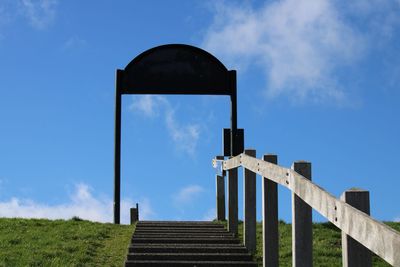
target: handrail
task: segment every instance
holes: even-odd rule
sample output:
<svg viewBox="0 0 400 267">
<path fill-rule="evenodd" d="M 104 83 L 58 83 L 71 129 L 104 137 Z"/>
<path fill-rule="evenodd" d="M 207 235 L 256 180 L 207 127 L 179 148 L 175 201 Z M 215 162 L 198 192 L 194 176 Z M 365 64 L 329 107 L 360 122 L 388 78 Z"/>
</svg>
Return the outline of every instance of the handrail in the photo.
<svg viewBox="0 0 400 267">
<path fill-rule="evenodd" d="M 284 186 L 293 192 L 305 202 L 348 235 L 382 258 L 390 264 L 394 266 L 400 266 L 400 233 L 388 226 L 374 219 L 365 213 L 338 199 L 322 188 L 291 169 L 286 168 L 252 157 L 243 153 L 224 161 L 215 159 L 213 162 L 214 167 L 218 161 L 221 161 L 223 170 L 230 170 L 241 166 L 268 179 Z"/>
</svg>

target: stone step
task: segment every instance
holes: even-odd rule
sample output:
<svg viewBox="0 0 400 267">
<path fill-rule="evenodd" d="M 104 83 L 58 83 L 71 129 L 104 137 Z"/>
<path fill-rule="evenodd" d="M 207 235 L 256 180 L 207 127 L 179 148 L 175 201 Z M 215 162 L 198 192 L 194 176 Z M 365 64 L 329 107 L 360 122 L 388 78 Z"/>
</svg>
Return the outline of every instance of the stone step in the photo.
<svg viewBox="0 0 400 267">
<path fill-rule="evenodd" d="M 131 240 L 125 266 L 191 266 L 258 266 L 252 259 L 252 256 L 239 240 L 226 230 L 222 224 L 218 224 L 211 222 L 201 222 L 203 221 L 192 222 L 184 221 L 178 222 L 141 221 L 137 223 L 135 231 Z"/>
<path fill-rule="evenodd" d="M 128 261 L 133 260 L 172 260 L 189 261 L 187 260 L 194 261 L 198 261 L 202 260 L 211 261 L 248 261 L 252 260 L 252 256 L 248 253 L 129 253 L 128 256 Z"/>
<path fill-rule="evenodd" d="M 175 253 L 180 253 L 178 252 L 187 253 L 192 253 L 196 252 L 201 253 L 247 253 L 247 249 L 240 244 L 176 244 L 170 243 L 172 244 L 132 244 L 129 248 L 129 253 L 168 253 L 166 252 Z"/>
<path fill-rule="evenodd" d="M 171 238 L 173 237 L 167 238 L 151 238 L 153 237 L 143 238 L 141 237 L 136 239 L 135 234 L 132 238 L 132 243 L 147 243 L 151 244 L 158 243 L 158 244 L 163 243 L 173 243 L 200 244 L 232 244 L 239 243 L 239 240 L 235 238 L 203 238 L 191 238 L 185 237 L 187 238 Z"/>
<path fill-rule="evenodd" d="M 190 238 L 191 237 L 197 237 L 218 238 L 225 238 L 225 237 L 229 238 L 233 238 L 234 236 L 233 234 L 225 232 L 219 233 L 202 233 L 200 232 L 184 233 L 141 233 L 143 232 L 138 233 L 136 232 L 134 236 L 135 238 L 154 237 L 166 238 L 167 237 L 175 237 L 179 238 L 186 237 Z"/>
<path fill-rule="evenodd" d="M 139 229 L 150 228 L 193 228 L 199 228 L 206 229 L 204 228 L 211 229 L 224 229 L 224 226 L 215 224 L 216 225 L 210 224 L 202 225 L 194 224 L 196 225 L 186 224 L 140 224 L 142 225 L 138 225 L 135 227 Z"/>
<path fill-rule="evenodd" d="M 143 228 L 136 228 L 135 230 L 135 234 L 138 233 L 228 233 L 228 231 L 222 228 L 171 228 L 152 228 L 147 227 Z"/>
<path fill-rule="evenodd" d="M 168 227 L 173 228 L 171 227 L 188 228 L 186 227 L 195 228 L 212 228 L 216 229 L 220 228 L 224 228 L 224 225 L 210 222 L 156 222 L 150 221 L 152 222 L 147 222 L 139 221 L 136 226 L 138 228 L 156 227 L 159 228 Z"/>
<path fill-rule="evenodd" d="M 153 260 L 149 261 L 143 260 L 145 261 L 138 261 L 134 260 L 136 261 L 126 261 L 126 267 L 149 267 L 154 266 L 173 267 L 177 266 L 182 267 L 200 267 L 209 266 L 207 267 L 216 266 L 228 266 L 253 267 L 257 266 L 257 263 L 250 261 L 166 261 L 160 260 L 162 261 L 157 261 Z"/>
<path fill-rule="evenodd" d="M 145 224 L 189 224 L 202 225 L 206 224 L 217 225 L 221 225 L 223 224 L 207 221 L 138 221 L 137 223 L 138 225 Z"/>
</svg>

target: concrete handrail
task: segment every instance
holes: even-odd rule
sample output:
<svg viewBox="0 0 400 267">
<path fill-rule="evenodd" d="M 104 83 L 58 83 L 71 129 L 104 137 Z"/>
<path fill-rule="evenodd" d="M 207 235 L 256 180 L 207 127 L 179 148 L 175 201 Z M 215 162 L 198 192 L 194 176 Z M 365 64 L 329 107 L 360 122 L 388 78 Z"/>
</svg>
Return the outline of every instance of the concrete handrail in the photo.
<svg viewBox="0 0 400 267">
<path fill-rule="evenodd" d="M 293 192 L 305 202 L 344 232 L 376 254 L 393 266 L 400 266 L 400 233 L 388 226 L 378 221 L 334 196 L 322 188 L 291 169 L 282 167 L 242 153 L 225 161 L 221 160 L 214 160 L 214 166 L 217 161 L 221 161 L 223 170 L 229 170 L 237 168 L 241 166 L 268 179 L 284 186 Z"/>
</svg>

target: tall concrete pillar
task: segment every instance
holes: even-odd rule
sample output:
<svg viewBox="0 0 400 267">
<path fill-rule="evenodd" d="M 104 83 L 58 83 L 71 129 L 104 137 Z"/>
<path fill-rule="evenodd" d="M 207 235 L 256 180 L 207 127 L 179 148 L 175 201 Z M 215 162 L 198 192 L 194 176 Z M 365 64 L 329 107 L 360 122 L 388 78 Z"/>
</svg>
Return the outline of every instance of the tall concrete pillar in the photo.
<svg viewBox="0 0 400 267">
<path fill-rule="evenodd" d="M 300 198 L 296 194 L 292 193 L 292 262 L 292 267 L 311 267 L 313 263 L 312 244 L 312 208 Z M 306 178 L 311 180 L 311 163 L 302 161 L 297 161 L 292 165 L 292 169 Z"/>
<path fill-rule="evenodd" d="M 278 192 L 277 183 L 268 179 L 267 177 L 262 177 L 262 211 L 263 233 L 263 267 L 277 267 L 279 264 L 279 249 L 278 208 Z M 273 164 L 277 164 L 277 155 L 268 154 L 263 156 L 263 160 Z"/>
<path fill-rule="evenodd" d="M 244 223 L 243 230 L 244 244 L 250 253 L 255 253 L 256 249 L 256 173 L 253 172 L 247 169 L 244 169 L 243 174 L 244 174 L 243 181 L 243 194 L 244 202 L 243 209 Z M 252 157 L 256 157 L 256 150 L 252 149 L 247 149 L 243 152 L 247 155 Z"/>
<path fill-rule="evenodd" d="M 344 267 L 372 267 L 372 262 L 371 253 L 368 249 L 348 235 L 342 231 L 342 258 Z M 369 215 L 370 213 L 370 208 L 369 191 L 358 189 L 351 189 L 346 191 L 342 194 L 341 199 L 350 205 Z"/>
<path fill-rule="evenodd" d="M 236 236 L 238 235 L 238 170 L 239 169 L 235 168 L 228 171 L 228 225 L 228 231 L 232 233 Z"/>
<path fill-rule="evenodd" d="M 226 220 L 225 213 L 225 185 L 224 176 L 220 175 L 216 175 L 216 204 L 217 220 Z"/>
</svg>

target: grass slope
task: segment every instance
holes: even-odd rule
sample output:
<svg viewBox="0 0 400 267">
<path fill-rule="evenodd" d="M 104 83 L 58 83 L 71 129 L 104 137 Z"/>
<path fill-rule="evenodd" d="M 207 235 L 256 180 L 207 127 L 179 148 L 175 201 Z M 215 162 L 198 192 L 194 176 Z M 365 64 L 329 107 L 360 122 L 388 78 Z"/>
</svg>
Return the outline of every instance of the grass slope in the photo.
<svg viewBox="0 0 400 267">
<path fill-rule="evenodd" d="M 134 229 L 132 226 L 106 224 L 77 220 L 57 220 L 53 221 L 41 219 L 14 219 L 0 218 L 0 266 L 114 266 L 122 266 L 125 259 L 130 238 Z"/>
<path fill-rule="evenodd" d="M 132 226 L 95 223 L 87 221 L 73 220 L 57 220 L 53 221 L 40 219 L 12 219 L 0 218 L 0 266 L 102 266 L 122 266 L 126 256 L 127 250 L 134 227 Z M 331 223 L 315 223 L 313 227 L 313 246 L 314 266 L 342 266 L 341 259 L 341 232 Z M 279 226 L 280 236 L 280 266 L 291 266 L 291 224 L 280 222 Z M 257 251 L 254 258 L 262 265 L 262 223 L 257 223 Z M 373 266 L 390 266 L 382 260 L 374 256 Z M 400 223 L 386 223 L 397 231 L 400 231 Z M 239 234 L 242 238 L 243 224 L 239 223 Z"/>
<path fill-rule="evenodd" d="M 341 238 L 341 232 L 337 227 L 330 223 L 313 223 L 313 262 L 314 266 L 322 267 L 326 266 L 333 267 L 342 267 L 342 261 Z M 292 266 L 291 238 L 291 224 L 287 224 L 281 221 L 280 220 L 279 227 L 280 240 L 279 249 L 279 255 L 280 257 L 279 262 L 280 266 Z M 262 266 L 262 224 L 257 222 L 257 250 L 255 256 L 255 258 L 260 266 Z M 391 266 L 377 256 L 373 255 L 373 266 L 377 266 L 382 267 Z M 400 223 L 389 222 L 385 223 L 397 231 L 400 231 Z M 239 237 L 242 238 L 243 232 L 243 224 L 239 223 Z"/>
</svg>

